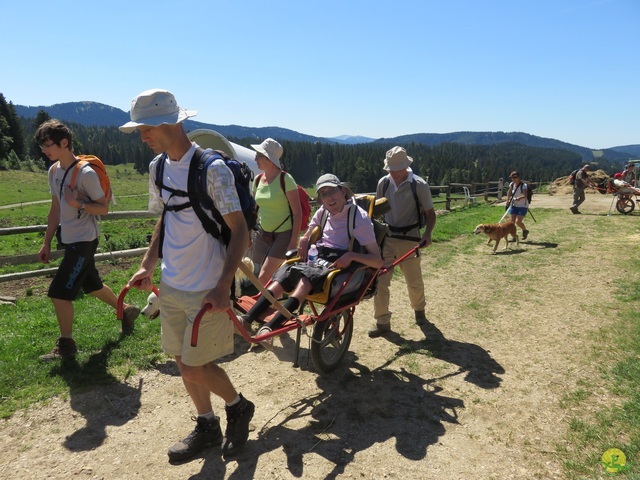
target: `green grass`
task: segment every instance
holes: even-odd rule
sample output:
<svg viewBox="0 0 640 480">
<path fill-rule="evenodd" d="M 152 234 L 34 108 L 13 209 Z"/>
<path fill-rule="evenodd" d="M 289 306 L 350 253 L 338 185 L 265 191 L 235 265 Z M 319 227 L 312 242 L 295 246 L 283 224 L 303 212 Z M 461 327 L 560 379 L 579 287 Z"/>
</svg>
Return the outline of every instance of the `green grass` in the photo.
<svg viewBox="0 0 640 480">
<path fill-rule="evenodd" d="M 83 295 L 74 303 L 76 314 L 74 324 L 74 336 L 81 348 L 75 362 L 63 366 L 59 362 L 41 363 L 38 356 L 52 349 L 58 334 L 58 327 L 50 300 L 45 297 L 29 297 L 19 301 L 17 306 L 0 305 L 0 327 L 4 333 L 0 339 L 0 418 L 9 417 L 15 410 L 58 395 L 66 395 L 72 389 L 86 388 L 115 381 L 121 381 L 140 369 L 147 369 L 164 357 L 159 344 L 160 323 L 142 318 L 137 321 L 135 335 L 124 337 L 119 336 L 120 325 L 113 310 L 107 305 L 88 295 Z M 117 293 L 138 267 L 136 263 L 129 268 L 112 270 L 103 280 Z M 126 300 L 141 305 L 145 303 L 146 293 L 131 289 Z"/>
<path fill-rule="evenodd" d="M 3 334 L 0 338 L 0 418 L 11 416 L 15 411 L 59 395 L 68 395 L 70 391 L 123 380 L 139 370 L 149 368 L 164 359 L 159 343 L 160 330 L 158 321 L 139 320 L 133 337 L 120 338 L 114 312 L 110 308 L 89 296 L 83 296 L 74 303 L 77 312 L 74 335 L 81 349 L 76 362 L 63 368 L 60 363 L 42 364 L 37 357 L 52 348 L 58 329 L 49 299 L 34 295 L 19 301 L 17 307 L 0 305 L 0 324 Z M 559 403 L 567 412 L 567 419 L 558 421 L 558 427 L 567 430 L 566 442 L 558 446 L 556 453 L 564 458 L 565 478 L 591 478 L 603 452 L 612 447 L 619 448 L 626 453 L 632 468 L 621 477 L 637 475 L 640 446 L 640 323 L 637 318 L 640 307 L 640 279 L 624 273 L 640 271 L 640 252 L 636 249 L 631 252 L 623 252 L 615 265 L 598 265 L 599 258 L 585 259 L 617 285 L 618 295 L 607 305 L 602 305 L 598 314 L 615 317 L 614 328 L 599 332 L 590 350 L 584 352 L 597 365 L 602 365 L 600 377 L 580 382 L 572 389 L 568 388 Z M 498 222 L 503 209 L 481 205 L 476 207 L 460 209 L 438 217 L 433 239 L 438 247 L 438 255 L 425 250 L 430 265 L 436 269 L 446 265 L 459 255 L 475 255 L 479 239 L 471 234 L 477 224 Z M 526 257 L 527 267 L 546 266 L 568 269 L 567 255 L 580 251 L 581 245 L 588 240 L 576 222 L 559 222 L 559 228 L 545 235 L 545 247 Z M 153 218 L 102 222 L 101 246 L 121 249 L 144 245 L 155 223 Z M 146 209 L 146 178 L 121 167 L 112 178 L 117 195 L 119 190 L 134 196 L 120 196 L 119 209 Z M 37 252 L 42 240 L 41 233 L 0 237 L 0 255 Z M 0 210 L 0 221 L 18 225 L 42 223 L 32 221 L 46 215 L 49 206 L 25 206 L 12 210 Z M 473 328 L 484 328 L 485 311 L 492 298 L 462 302 L 460 307 L 469 311 Z M 629 223 L 612 223 L 610 217 L 593 218 L 593 228 L 608 232 L 611 239 L 629 236 Z M 136 261 L 132 266 L 112 269 L 104 280 L 117 292 L 138 266 Z M 603 405 L 594 410 L 593 394 L 603 385 L 620 400 L 614 405 Z M 38 192 L 37 182 L 28 183 L 41 174 L 15 172 L 30 179 L 20 191 L 34 189 L 20 201 L 32 201 L 42 194 L 46 199 L 49 192 Z M 0 203 L 8 203 L 7 188 L 12 184 L 21 184 L 21 177 L 9 177 L 0 172 Z M 538 221 L 548 220 L 561 215 L 558 211 L 540 208 L 533 211 Z M 504 271 L 505 280 L 521 280 L 525 274 L 517 268 Z M 126 299 L 142 305 L 146 296 L 143 292 L 131 291 Z M 418 351 L 408 351 L 405 360 L 406 369 L 413 369 Z M 616 248 L 615 240 L 603 248 Z"/>
</svg>

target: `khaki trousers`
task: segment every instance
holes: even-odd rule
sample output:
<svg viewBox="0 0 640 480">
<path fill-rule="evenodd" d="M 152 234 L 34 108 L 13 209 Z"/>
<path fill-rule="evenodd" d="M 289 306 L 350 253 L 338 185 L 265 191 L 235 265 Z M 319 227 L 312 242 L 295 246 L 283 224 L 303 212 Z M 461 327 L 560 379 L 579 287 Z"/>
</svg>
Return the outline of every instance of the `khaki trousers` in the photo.
<svg viewBox="0 0 640 480">
<path fill-rule="evenodd" d="M 405 279 L 411 307 L 415 310 L 424 310 L 426 304 L 424 292 L 424 285 L 421 268 L 421 258 L 413 256 L 405 260 L 398 265 Z M 393 274 L 393 270 L 384 275 L 380 276 L 374 301 L 374 317 L 378 325 L 386 325 L 390 324 L 392 313 L 389 308 L 390 298 L 390 291 L 389 289 Z M 387 237 L 384 242 L 383 253 L 384 265 L 389 266 L 397 259 L 405 254 L 416 245 L 416 241 L 409 241 Z"/>
</svg>

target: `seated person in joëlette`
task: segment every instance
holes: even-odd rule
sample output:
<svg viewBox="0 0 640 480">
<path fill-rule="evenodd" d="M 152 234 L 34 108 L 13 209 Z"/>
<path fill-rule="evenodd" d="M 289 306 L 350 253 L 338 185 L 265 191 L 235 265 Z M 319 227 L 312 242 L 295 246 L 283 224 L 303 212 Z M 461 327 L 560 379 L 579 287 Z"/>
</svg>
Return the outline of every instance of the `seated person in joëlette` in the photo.
<svg viewBox="0 0 640 480">
<path fill-rule="evenodd" d="M 333 174 L 323 174 L 316 182 L 317 198 L 321 201 L 321 206 L 314 215 L 307 230 L 299 240 L 298 255 L 302 261 L 284 265 L 275 272 L 267 290 L 277 299 L 286 291 L 291 293 L 283 305 L 289 312 L 295 311 L 308 295 L 322 291 L 323 285 L 330 271 L 336 269 L 345 269 L 355 262 L 378 269 L 382 264 L 382 258 L 377 244 L 372 221 L 364 210 L 350 200 L 353 196 L 353 192 Z M 272 303 L 263 295 L 241 319 L 244 328 L 251 332 L 251 323 L 267 310 Z M 322 236 L 317 242 L 318 260 L 312 264 L 307 264 L 307 256 L 311 234 L 316 226 L 321 226 Z M 272 319 L 260 328 L 257 333 L 258 337 L 279 327 L 287 320 L 281 312 L 277 312 Z M 361 247 L 350 252 L 351 234 Z M 261 343 L 267 348 L 271 348 L 273 339 L 270 338 Z M 348 224 L 350 218 L 356 221 L 351 233 Z M 355 209 L 355 215 L 349 215 L 350 209 Z"/>
</svg>

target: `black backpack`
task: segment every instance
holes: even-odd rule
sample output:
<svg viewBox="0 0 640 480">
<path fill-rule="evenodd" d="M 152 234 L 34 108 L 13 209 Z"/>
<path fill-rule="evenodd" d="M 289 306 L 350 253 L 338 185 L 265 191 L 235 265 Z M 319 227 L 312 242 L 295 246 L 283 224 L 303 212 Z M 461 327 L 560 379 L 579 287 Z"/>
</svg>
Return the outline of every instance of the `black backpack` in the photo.
<svg viewBox="0 0 640 480">
<path fill-rule="evenodd" d="M 231 239 L 231 233 L 222 216 L 207 193 L 207 169 L 213 161 L 222 159 L 232 172 L 242 211 L 249 230 L 253 229 L 257 223 L 257 205 L 251 193 L 251 185 L 253 178 L 253 173 L 247 164 L 228 157 L 224 152 L 218 150 L 204 149 L 198 147 L 195 152 L 190 164 L 188 175 L 187 187 L 188 191 L 176 190 L 163 185 L 164 166 L 167 154 L 163 153 L 156 168 L 155 184 L 160 190 L 164 189 L 171 193 L 169 199 L 173 196 L 188 197 L 189 201 L 180 205 L 168 206 L 165 201 L 162 216 L 162 225 L 160 233 L 160 244 L 159 257 L 162 258 L 162 246 L 164 238 L 164 217 L 167 211 L 179 211 L 191 206 L 200 220 L 205 231 L 217 239 L 221 238 L 227 246 Z M 211 211 L 214 221 L 206 214 L 205 209 Z"/>
</svg>

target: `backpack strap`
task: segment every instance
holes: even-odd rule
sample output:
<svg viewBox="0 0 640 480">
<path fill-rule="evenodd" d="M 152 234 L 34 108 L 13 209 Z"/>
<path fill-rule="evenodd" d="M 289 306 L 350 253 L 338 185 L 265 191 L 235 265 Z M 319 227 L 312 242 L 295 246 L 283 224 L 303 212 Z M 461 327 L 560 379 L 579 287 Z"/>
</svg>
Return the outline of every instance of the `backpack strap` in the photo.
<svg viewBox="0 0 640 480">
<path fill-rule="evenodd" d="M 215 238 L 218 239 L 222 238 L 225 244 L 228 245 L 231 237 L 230 229 L 226 226 L 221 214 L 215 206 L 207 191 L 207 171 L 212 162 L 219 159 L 225 160 L 220 152 L 198 147 L 191 162 L 188 177 L 188 194 L 191 205 L 202 224 L 204 230 Z M 215 221 L 210 218 L 203 209 L 205 208 L 211 211 Z"/>
<path fill-rule="evenodd" d="M 163 153 L 156 168 L 155 184 L 160 190 L 161 199 L 163 189 L 171 193 L 166 203 L 163 199 L 164 206 L 161 219 L 159 258 L 162 258 L 162 253 L 164 238 L 166 211 L 177 212 L 192 207 L 206 232 L 217 239 L 222 238 L 227 246 L 230 240 L 230 231 L 224 222 L 220 213 L 215 206 L 207 191 L 207 169 L 212 162 L 223 158 L 219 152 L 209 149 L 205 150 L 198 147 L 193 155 L 189 168 L 186 192 L 168 187 L 163 184 L 164 166 L 168 154 Z M 167 205 L 173 196 L 189 197 L 189 201 L 179 205 Z M 215 221 L 205 213 L 205 208 L 211 211 Z"/>
<path fill-rule="evenodd" d="M 257 190 L 259 183 L 261 179 L 264 175 L 264 173 L 259 173 L 259 174 L 255 176 L 253 185 L 253 189 L 252 190 L 255 198 L 255 194 Z"/>
<path fill-rule="evenodd" d="M 420 202 L 417 193 L 417 182 L 415 178 L 415 176 L 412 180 L 411 185 L 412 192 L 413 194 L 416 207 L 418 222 L 418 228 L 420 229 L 424 226 L 422 220 L 422 213 L 420 205 Z"/>
<path fill-rule="evenodd" d="M 399 233 L 403 234 L 417 227 L 420 229 L 424 226 L 422 220 L 422 212 L 420 206 L 420 202 L 417 193 L 417 182 L 414 177 L 411 182 L 411 188 L 415 203 L 416 207 L 417 216 L 418 222 L 411 225 L 403 227 L 396 227 L 389 225 L 389 228 L 392 233 Z M 389 174 L 383 178 L 383 196 L 386 197 L 386 192 L 389 186 L 390 181 Z"/>
<path fill-rule="evenodd" d="M 291 219 L 291 226 L 293 230 L 293 215 L 291 207 L 289 200 L 287 196 L 285 182 L 285 176 L 286 172 L 283 170 L 281 170 L 280 177 L 280 182 L 281 188 L 285 196 L 289 210 L 289 216 L 285 218 L 285 219 L 281 224 L 281 225 L 285 223 L 290 217 Z"/>
<path fill-rule="evenodd" d="M 74 174 L 77 175 L 75 172 L 78 162 L 78 160 L 76 160 L 66 169 L 61 182 L 60 187 L 59 196 L 60 194 L 60 200 L 62 200 L 64 193 L 63 191 L 64 187 L 64 183 L 66 178 L 68 174 L 71 169 L 74 169 Z M 60 166 L 60 162 L 58 161 L 53 165 L 53 170 L 52 177 L 55 178 L 55 173 L 56 169 Z M 71 182 L 73 182 L 73 174 Z"/>
<path fill-rule="evenodd" d="M 357 245 L 354 235 L 355 226 L 356 222 L 357 206 L 353 201 L 347 204 L 349 209 L 348 214 L 347 228 L 348 234 L 349 244 L 348 251 L 353 251 L 354 241 Z M 320 229 L 320 238 L 322 238 L 322 234 L 324 230 L 329 214 L 328 210 L 323 209 L 322 214 L 319 225 Z"/>
<path fill-rule="evenodd" d="M 358 209 L 357 204 L 354 202 L 349 205 L 348 220 L 347 226 L 348 228 L 349 248 L 347 249 L 350 251 L 354 251 L 359 248 L 359 244 L 355 238 L 354 233 L 356 221 L 356 216 Z"/>
<path fill-rule="evenodd" d="M 183 197 L 188 195 L 186 192 L 165 186 L 163 182 L 165 162 L 168 156 L 166 152 L 164 152 L 159 159 L 156 166 L 155 184 L 158 188 L 160 197 L 162 199 L 163 190 L 167 190 L 171 193 L 165 202 L 163 199 L 163 210 L 161 216 L 161 224 L 159 238 L 159 246 L 158 257 L 163 259 L 163 248 L 165 233 L 165 220 L 166 212 L 170 211 L 177 212 L 187 208 L 191 206 L 191 202 L 187 202 L 180 205 L 167 205 L 173 196 L 179 196 Z"/>
</svg>

